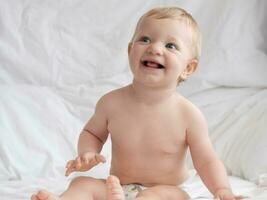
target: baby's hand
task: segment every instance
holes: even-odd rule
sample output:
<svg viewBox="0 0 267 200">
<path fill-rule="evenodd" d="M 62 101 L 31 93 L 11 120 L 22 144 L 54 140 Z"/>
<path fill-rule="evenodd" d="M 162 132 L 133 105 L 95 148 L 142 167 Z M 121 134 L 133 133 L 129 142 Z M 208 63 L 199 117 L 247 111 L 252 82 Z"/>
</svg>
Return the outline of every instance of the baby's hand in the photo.
<svg viewBox="0 0 267 200">
<path fill-rule="evenodd" d="M 74 160 L 69 160 L 66 166 L 66 171 L 65 176 L 67 176 L 73 172 L 76 171 L 87 171 L 101 162 L 103 163 L 107 162 L 106 161 L 105 157 L 97 153 L 91 152 L 87 152 L 80 155 Z"/>
<path fill-rule="evenodd" d="M 218 190 L 217 191 L 215 196 L 215 200 L 240 200 L 246 198 L 241 195 L 237 195 L 239 196 L 234 195 L 230 189 L 220 189 Z"/>
</svg>

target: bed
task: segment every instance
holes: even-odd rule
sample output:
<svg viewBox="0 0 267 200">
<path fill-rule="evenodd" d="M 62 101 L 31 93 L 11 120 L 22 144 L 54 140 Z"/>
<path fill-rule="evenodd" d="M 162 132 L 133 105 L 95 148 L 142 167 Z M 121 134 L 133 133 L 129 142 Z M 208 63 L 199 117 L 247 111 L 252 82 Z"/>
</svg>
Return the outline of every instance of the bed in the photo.
<svg viewBox="0 0 267 200">
<path fill-rule="evenodd" d="M 208 121 L 210 135 L 215 149 L 227 168 L 229 179 L 235 193 L 244 195 L 251 199 L 267 199 L 267 67 L 267 2 L 263 0 L 252 0 L 245 3 L 241 0 L 227 1 L 200 0 L 196 1 L 179 0 L 127 1 L 112 0 L 108 1 L 58 0 L 29 0 L 25 1 L 15 0 L 10 1 L 0 0 L 0 200 L 30 200 L 30 195 L 43 187 L 57 194 L 61 193 L 75 176 L 85 175 L 103 178 L 108 176 L 109 162 L 101 164 L 87 173 L 77 173 L 67 178 L 64 175 L 66 161 L 75 157 L 78 136 L 85 123 L 92 114 L 97 100 L 108 91 L 128 84 L 133 80 L 128 68 L 127 53 L 127 46 L 139 17 L 148 9 L 157 5 L 177 5 L 191 12 L 200 25 L 203 35 L 203 51 L 198 70 L 190 79 L 180 85 L 177 90 L 192 101 L 202 110 Z M 200 199 L 212 199 L 211 195 L 204 186 L 194 169 L 188 155 L 191 176 L 187 184 Z M 108 161 L 111 159 L 110 148 L 110 138 L 102 150 Z"/>
</svg>

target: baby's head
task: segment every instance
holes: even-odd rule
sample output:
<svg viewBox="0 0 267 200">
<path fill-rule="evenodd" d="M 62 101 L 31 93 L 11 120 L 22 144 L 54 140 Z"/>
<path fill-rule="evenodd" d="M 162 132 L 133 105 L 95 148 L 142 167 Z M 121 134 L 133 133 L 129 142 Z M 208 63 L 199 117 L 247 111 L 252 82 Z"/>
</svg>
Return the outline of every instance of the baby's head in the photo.
<svg viewBox="0 0 267 200">
<path fill-rule="evenodd" d="M 130 44 L 132 44 L 140 39 L 137 38 L 140 37 L 140 32 L 142 32 L 142 29 L 146 29 L 149 25 L 144 24 L 147 19 L 155 19 L 159 21 L 167 20 L 174 21 L 175 21 L 175 25 L 174 26 L 184 27 L 185 31 L 184 36 L 185 34 L 187 39 L 188 37 L 188 41 L 186 41 L 186 45 L 190 54 L 189 59 L 194 60 L 195 64 L 194 69 L 189 70 L 188 74 L 184 76 L 181 74 L 178 79 L 178 82 L 184 81 L 187 77 L 188 75 L 192 73 L 192 70 L 195 71 L 200 55 L 201 51 L 201 35 L 200 30 L 196 22 L 190 14 L 183 9 L 182 9 L 178 7 L 157 7 L 152 9 L 147 12 L 140 18 L 138 22 L 132 39 Z M 179 38 L 180 40 L 180 35 Z"/>
</svg>

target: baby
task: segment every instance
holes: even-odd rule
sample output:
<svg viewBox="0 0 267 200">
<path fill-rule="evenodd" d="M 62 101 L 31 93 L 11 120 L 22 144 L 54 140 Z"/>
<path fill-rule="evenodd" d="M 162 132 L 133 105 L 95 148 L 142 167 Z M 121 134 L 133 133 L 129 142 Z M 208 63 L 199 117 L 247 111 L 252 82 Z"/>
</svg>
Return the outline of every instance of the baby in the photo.
<svg viewBox="0 0 267 200">
<path fill-rule="evenodd" d="M 100 163 L 105 162 L 105 158 L 100 153 L 109 133 L 112 141 L 112 157 L 110 175 L 106 180 L 89 177 L 77 177 L 70 184 L 67 190 L 58 197 L 45 190 L 40 191 L 32 196 L 31 200 L 126 200 L 130 199 L 141 200 L 178 200 L 190 199 L 190 195 L 183 186 L 189 175 L 185 160 L 187 150 L 190 150 L 194 166 L 202 180 L 209 190 L 217 199 L 224 200 L 242 199 L 242 196 L 235 196 L 230 187 L 225 168 L 216 155 L 208 135 L 208 129 L 205 119 L 200 110 L 176 91 L 178 83 L 187 79 L 197 68 L 201 45 L 201 38 L 199 29 L 194 19 L 185 10 L 175 7 L 159 7 L 149 11 L 142 16 L 139 21 L 132 39 L 128 47 L 129 64 L 133 75 L 133 80 L 130 85 L 110 92 L 98 100 L 94 114 L 85 126 L 79 138 L 78 145 L 78 154 L 77 158 L 68 162 L 66 168 L 66 175 L 76 171 L 86 171 Z"/>
</svg>

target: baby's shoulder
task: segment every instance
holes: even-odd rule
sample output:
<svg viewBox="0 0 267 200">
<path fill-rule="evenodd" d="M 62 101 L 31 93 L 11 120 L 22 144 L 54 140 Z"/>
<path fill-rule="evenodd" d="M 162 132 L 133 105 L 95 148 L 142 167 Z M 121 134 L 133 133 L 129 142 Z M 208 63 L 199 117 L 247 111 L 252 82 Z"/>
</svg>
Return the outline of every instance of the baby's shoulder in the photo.
<svg viewBox="0 0 267 200">
<path fill-rule="evenodd" d="M 191 145 L 193 140 L 197 142 L 207 136 L 208 131 L 208 127 L 207 122 L 204 115 L 201 110 L 201 109 L 188 100 L 184 98 L 182 102 L 183 111 L 183 115 L 184 121 L 186 125 L 186 129 L 187 139 L 189 139 L 191 142 L 190 141 Z"/>
<path fill-rule="evenodd" d="M 116 89 L 110 91 L 102 96 L 100 99 L 100 100 L 105 101 L 116 100 L 120 100 L 125 94 L 126 88 L 128 87 L 124 87 Z"/>
<path fill-rule="evenodd" d="M 116 89 L 109 92 L 105 94 L 98 100 L 97 105 L 98 106 L 104 107 L 106 108 L 110 108 L 115 106 L 121 104 L 125 95 L 125 89 L 127 87 L 121 87 L 123 88 Z"/>
<path fill-rule="evenodd" d="M 182 96 L 179 96 L 179 106 L 183 113 L 185 117 L 191 120 L 197 118 L 203 118 L 203 115 L 200 109 L 194 104 L 189 100 Z"/>
</svg>

